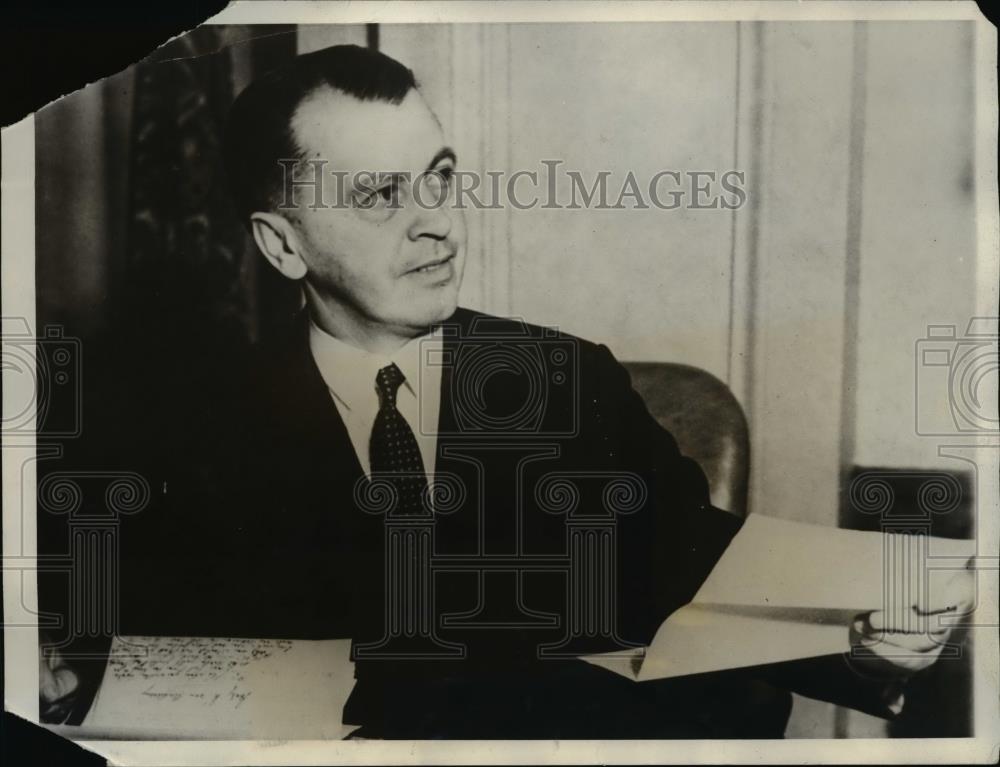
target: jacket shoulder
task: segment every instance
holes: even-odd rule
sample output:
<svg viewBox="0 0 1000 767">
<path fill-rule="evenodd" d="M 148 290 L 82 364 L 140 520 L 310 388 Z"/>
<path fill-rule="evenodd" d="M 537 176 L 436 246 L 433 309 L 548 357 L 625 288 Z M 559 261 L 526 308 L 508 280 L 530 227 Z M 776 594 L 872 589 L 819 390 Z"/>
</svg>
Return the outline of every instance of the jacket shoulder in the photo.
<svg viewBox="0 0 1000 767">
<path fill-rule="evenodd" d="M 459 338 L 472 338 L 486 340 L 491 338 L 500 341 L 507 340 L 515 343 L 518 339 L 536 340 L 557 340 L 576 346 L 583 355 L 590 357 L 605 348 L 600 345 L 561 330 L 557 327 L 534 324 L 518 317 L 492 315 L 485 312 L 459 307 L 450 319 L 441 324 L 448 332 L 457 333 Z"/>
</svg>

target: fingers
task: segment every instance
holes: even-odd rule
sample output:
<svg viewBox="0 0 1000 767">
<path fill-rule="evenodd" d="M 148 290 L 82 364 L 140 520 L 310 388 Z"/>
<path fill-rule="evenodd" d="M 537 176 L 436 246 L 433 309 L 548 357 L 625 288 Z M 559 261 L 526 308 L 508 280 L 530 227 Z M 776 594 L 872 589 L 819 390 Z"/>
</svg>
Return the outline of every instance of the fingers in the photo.
<svg viewBox="0 0 1000 767">
<path fill-rule="evenodd" d="M 931 635 L 879 632 L 874 635 L 868 635 L 862 634 L 855 644 L 860 647 L 872 649 L 877 654 L 888 655 L 893 653 L 902 654 L 922 654 L 931 653 L 936 656 L 940 652 L 947 640 L 947 634 Z"/>
<path fill-rule="evenodd" d="M 55 700 L 59 700 L 64 698 L 75 692 L 78 686 L 79 682 L 77 674 L 67 667 L 63 667 L 56 669 L 53 673 L 54 685 L 56 696 Z"/>
<path fill-rule="evenodd" d="M 53 672 L 50 668 L 46 659 L 40 653 L 39 662 L 39 693 L 41 700 L 47 703 L 51 703 L 58 698 L 58 685 Z"/>
<path fill-rule="evenodd" d="M 887 615 L 884 611 L 875 611 L 861 617 L 858 632 L 869 637 L 894 642 L 906 636 L 918 636 L 944 638 L 951 630 L 950 626 L 943 624 L 940 613 L 926 615 L 911 609 L 908 613 Z"/>
<path fill-rule="evenodd" d="M 946 614 L 965 615 L 973 610 L 975 603 L 975 572 L 970 569 L 954 571 L 944 582 L 933 583 L 926 596 L 914 607 L 918 612 L 925 615 Z"/>
<path fill-rule="evenodd" d="M 76 674 L 65 662 L 57 651 L 47 651 L 43 647 L 40 651 L 39 660 L 39 694 L 42 701 L 46 703 L 53 703 L 75 692 L 79 684 L 79 680 Z"/>
<path fill-rule="evenodd" d="M 975 605 L 975 591 L 976 581 L 974 571 L 970 570 L 956 571 L 944 586 L 944 599 L 947 607 L 955 607 L 954 611 L 960 614 L 965 614 L 971 611 Z"/>
<path fill-rule="evenodd" d="M 931 666 L 940 655 L 950 634 L 949 628 L 937 628 L 935 616 L 923 616 L 923 623 L 936 627 L 922 632 L 913 631 L 915 623 L 908 619 L 909 630 L 901 631 L 890 623 L 882 610 L 856 617 L 851 628 L 851 639 L 855 658 L 868 658 L 868 667 L 878 670 L 912 673 Z"/>
</svg>

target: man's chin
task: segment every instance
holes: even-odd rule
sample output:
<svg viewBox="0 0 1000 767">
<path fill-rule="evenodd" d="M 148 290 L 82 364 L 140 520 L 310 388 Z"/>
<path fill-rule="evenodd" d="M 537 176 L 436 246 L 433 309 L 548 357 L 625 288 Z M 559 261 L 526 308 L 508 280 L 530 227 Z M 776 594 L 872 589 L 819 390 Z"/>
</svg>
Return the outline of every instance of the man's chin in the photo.
<svg viewBox="0 0 1000 767">
<path fill-rule="evenodd" d="M 404 324 L 416 331 L 423 331 L 452 317 L 457 308 L 457 296 L 409 312 Z"/>
<path fill-rule="evenodd" d="M 425 326 L 432 326 L 449 320 L 454 314 L 457 308 L 457 301 L 441 307 L 431 316 L 425 324 Z"/>
</svg>

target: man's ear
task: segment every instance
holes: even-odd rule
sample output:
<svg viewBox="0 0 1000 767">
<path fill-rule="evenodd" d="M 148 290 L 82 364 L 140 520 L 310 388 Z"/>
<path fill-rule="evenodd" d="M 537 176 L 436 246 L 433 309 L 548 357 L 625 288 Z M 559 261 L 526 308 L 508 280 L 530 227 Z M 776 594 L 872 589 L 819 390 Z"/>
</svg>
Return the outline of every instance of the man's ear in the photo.
<svg viewBox="0 0 1000 767">
<path fill-rule="evenodd" d="M 284 276 L 293 280 L 303 279 L 307 272 L 307 265 L 301 256 L 298 237 L 291 223 L 284 217 L 274 213 L 256 212 L 251 215 L 252 232 L 257 246 L 269 262 Z"/>
</svg>

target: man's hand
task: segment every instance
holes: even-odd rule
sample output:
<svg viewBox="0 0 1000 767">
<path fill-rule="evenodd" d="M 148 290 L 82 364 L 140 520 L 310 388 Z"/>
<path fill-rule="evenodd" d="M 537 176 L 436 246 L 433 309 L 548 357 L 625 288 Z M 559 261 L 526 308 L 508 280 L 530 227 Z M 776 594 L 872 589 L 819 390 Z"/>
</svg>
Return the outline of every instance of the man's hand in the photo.
<svg viewBox="0 0 1000 767">
<path fill-rule="evenodd" d="M 72 707 L 74 696 L 79 684 L 77 674 L 71 669 L 57 649 L 42 644 L 39 648 L 39 707 L 41 721 L 51 723 L 63 723 L 68 716 Z"/>
<path fill-rule="evenodd" d="M 881 676 L 898 676 L 911 674 L 931 666 L 938 658 L 951 633 L 954 619 L 971 613 L 975 602 L 975 573 L 968 567 L 950 578 L 914 604 L 895 610 L 881 610 L 857 616 L 851 626 L 852 664 L 860 671 Z"/>
</svg>

